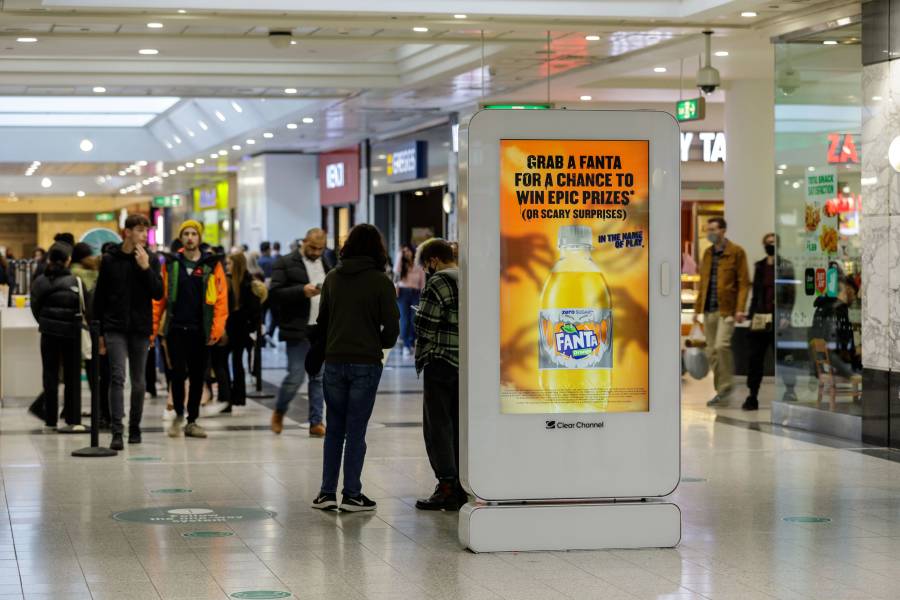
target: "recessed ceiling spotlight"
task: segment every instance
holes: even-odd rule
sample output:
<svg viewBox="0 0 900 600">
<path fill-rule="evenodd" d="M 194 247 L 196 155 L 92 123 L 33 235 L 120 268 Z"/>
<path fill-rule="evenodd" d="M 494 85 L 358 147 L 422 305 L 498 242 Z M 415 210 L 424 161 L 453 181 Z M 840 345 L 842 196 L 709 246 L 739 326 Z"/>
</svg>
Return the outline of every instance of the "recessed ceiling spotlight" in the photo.
<svg viewBox="0 0 900 600">
<path fill-rule="evenodd" d="M 18 37 L 16 41 L 20 43 L 35 43 L 39 40 L 35 37 Z"/>
<path fill-rule="evenodd" d="M 126 172 L 124 171 L 119 171 L 118 174 L 120 177 L 124 177 L 126 174 Z"/>
<path fill-rule="evenodd" d="M 715 56 L 720 57 L 728 57 L 730 52 L 722 50 L 720 51 L 715 52 Z"/>
<path fill-rule="evenodd" d="M 421 27 L 415 27 L 414 26 L 413 31 L 419 33 L 424 33 L 429 31 L 428 27 L 423 27 L 419 26 Z"/>
<path fill-rule="evenodd" d="M 786 164 L 782 164 L 777 167 L 782 170 L 786 170 L 787 169 L 787 165 Z"/>
<path fill-rule="evenodd" d="M 758 16 L 758 13 L 754 11 L 745 11 L 741 12 L 741 17 L 746 18 L 754 18 Z"/>
<path fill-rule="evenodd" d="M 656 67 L 652 70 L 657 73 L 665 73 L 667 72 L 667 68 L 665 67 Z"/>
<path fill-rule="evenodd" d="M 310 124 L 314 123 L 315 119 L 311 117 L 305 117 L 301 119 L 304 124 Z"/>
<path fill-rule="evenodd" d="M 598 35 L 591 34 L 593 35 L 589 35 L 585 36 L 585 40 L 588 41 L 598 41 L 602 38 Z"/>
<path fill-rule="evenodd" d="M 194 162 L 199 165 L 205 164 L 205 159 L 201 158 L 197 158 Z"/>
<path fill-rule="evenodd" d="M 580 98 L 581 101 L 588 101 L 592 100 L 592 96 L 590 95 L 581 95 Z"/>
<path fill-rule="evenodd" d="M 161 177 L 165 178 L 169 177 L 169 173 L 167 172 L 163 172 L 162 174 L 161 172 Z"/>
<path fill-rule="evenodd" d="M 265 139 L 270 139 L 274 138 L 274 133 L 269 132 L 266 132 L 262 134 Z"/>
<path fill-rule="evenodd" d="M 242 107 L 235 101 L 231 101 L 231 105 L 234 110 L 238 113 L 242 113 L 243 111 Z"/>
<path fill-rule="evenodd" d="M 184 9 L 179 9 L 177 12 L 180 14 L 185 14 L 188 12 Z"/>
<path fill-rule="evenodd" d="M 175 169 L 171 169 L 168 171 L 169 175 L 175 175 L 177 171 Z"/>
<path fill-rule="evenodd" d="M 141 55 L 157 55 L 159 54 L 159 50 L 157 49 L 141 49 L 137 52 Z"/>
<path fill-rule="evenodd" d="M 96 86 L 92 88 L 93 93 L 100 94 L 106 93 L 107 89 L 104 87 L 100 86 Z"/>
<path fill-rule="evenodd" d="M 290 95 L 297 94 L 298 92 L 299 91 L 295 88 L 285 88 L 283 93 Z"/>
<path fill-rule="evenodd" d="M 164 24 L 163 23 L 155 22 L 149 22 L 151 23 L 147 23 L 147 28 L 154 29 L 160 29 L 164 28 Z"/>
<path fill-rule="evenodd" d="M 808 169 L 809 172 L 813 172 L 815 171 L 815 167 L 813 166 L 809 166 Z"/>
<path fill-rule="evenodd" d="M 214 114 L 220 121 L 225 122 L 226 120 L 226 116 L 225 118 L 224 114 L 217 110 Z"/>
<path fill-rule="evenodd" d="M 456 19 L 467 19 L 467 15 L 465 14 L 455 14 L 454 17 Z"/>
<path fill-rule="evenodd" d="M 248 145 L 253 145 L 256 143 L 255 139 L 247 139 L 245 143 Z"/>
<path fill-rule="evenodd" d="M 184 165 L 188 168 L 194 168 L 195 164 L 192 162 L 188 162 Z"/>
<path fill-rule="evenodd" d="M 79 148 L 80 146 L 81 151 L 85 152 L 89 152 L 93 150 L 94 146 L 93 142 L 88 139 L 83 139 L 80 143 Z"/>
<path fill-rule="evenodd" d="M 175 169 L 179 172 L 184 172 L 186 169 L 186 167 L 182 165 L 180 165 Z"/>
<path fill-rule="evenodd" d="M 835 40 L 825 40 L 824 42 L 823 40 L 823 45 L 838 45 L 838 42 Z"/>
<path fill-rule="evenodd" d="M 186 132 L 188 133 L 189 137 L 195 137 L 195 133 L 190 129 L 187 129 Z"/>
<path fill-rule="evenodd" d="M 147 161 L 139 161 L 135 164 L 137 164 L 137 166 L 141 166 L 141 167 L 149 165 Z"/>
<path fill-rule="evenodd" d="M 45 188 L 46 189 L 52 187 L 53 184 L 51 179 L 47 177 L 44 177 L 41 181 L 41 187 Z"/>
<path fill-rule="evenodd" d="M 298 128 L 298 125 L 295 123 L 288 123 L 286 127 L 287 127 L 287 129 L 293 130 Z"/>
<path fill-rule="evenodd" d="M 297 41 L 295 40 L 291 40 L 290 43 L 290 45 L 297 45 Z"/>
<path fill-rule="evenodd" d="M 236 144 L 232 146 L 232 150 L 236 151 L 240 151 L 241 150 L 241 146 Z"/>
<path fill-rule="evenodd" d="M 872 97 L 872 101 L 881 101 L 882 99 L 882 97 L 877 95 Z"/>
<path fill-rule="evenodd" d="M 216 153 L 211 153 L 210 156 L 211 159 L 215 159 L 218 158 L 219 155 Z"/>
<path fill-rule="evenodd" d="M 182 139 L 179 136 L 175 135 L 173 137 L 176 144 L 180 144 L 182 143 Z"/>
<path fill-rule="evenodd" d="M 172 148 L 173 150 L 173 145 L 169 142 L 165 142 L 166 147 L 171 150 Z"/>
<path fill-rule="evenodd" d="M 218 151 L 218 155 L 221 156 L 226 156 L 228 155 L 228 151 L 223 149 L 223 150 Z"/>
<path fill-rule="evenodd" d="M 202 130 L 203 129 L 204 131 L 208 130 L 208 126 L 203 120 L 199 120 L 198 123 Z"/>
<path fill-rule="evenodd" d="M 85 192 L 81 190 L 78 190 L 76 193 L 77 197 L 85 197 Z"/>
</svg>

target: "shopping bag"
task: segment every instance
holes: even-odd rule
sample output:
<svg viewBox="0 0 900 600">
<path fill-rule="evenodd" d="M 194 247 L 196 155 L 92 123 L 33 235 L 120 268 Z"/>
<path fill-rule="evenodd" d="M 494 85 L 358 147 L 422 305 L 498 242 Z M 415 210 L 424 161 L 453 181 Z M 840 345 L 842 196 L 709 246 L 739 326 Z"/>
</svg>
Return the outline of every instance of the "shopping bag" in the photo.
<svg viewBox="0 0 900 600">
<path fill-rule="evenodd" d="M 684 367 L 691 376 L 696 379 L 703 379 L 709 373 L 709 363 L 705 352 L 706 342 L 705 335 L 702 326 L 698 323 L 694 323 L 690 334 L 685 344 L 686 348 L 683 352 L 683 363 Z"/>
</svg>

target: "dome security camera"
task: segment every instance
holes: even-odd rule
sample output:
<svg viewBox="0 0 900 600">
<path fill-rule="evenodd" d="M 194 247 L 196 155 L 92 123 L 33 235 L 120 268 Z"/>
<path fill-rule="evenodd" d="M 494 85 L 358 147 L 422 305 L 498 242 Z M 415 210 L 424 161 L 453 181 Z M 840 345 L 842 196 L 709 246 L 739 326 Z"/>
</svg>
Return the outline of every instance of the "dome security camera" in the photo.
<svg viewBox="0 0 900 600">
<path fill-rule="evenodd" d="M 712 57 L 711 44 L 711 39 L 713 32 L 708 30 L 703 32 L 705 39 L 705 66 L 698 71 L 696 85 L 703 94 L 712 94 L 721 85 L 721 81 L 719 71 L 711 66 Z"/>
<path fill-rule="evenodd" d="M 268 40 L 273 47 L 279 49 L 284 49 L 288 47 L 292 40 L 292 31 L 270 31 L 268 35 Z"/>
<path fill-rule="evenodd" d="M 799 73 L 789 66 L 788 68 L 778 73 L 776 77 L 776 87 L 786 96 L 790 96 L 799 88 L 802 82 Z"/>
</svg>

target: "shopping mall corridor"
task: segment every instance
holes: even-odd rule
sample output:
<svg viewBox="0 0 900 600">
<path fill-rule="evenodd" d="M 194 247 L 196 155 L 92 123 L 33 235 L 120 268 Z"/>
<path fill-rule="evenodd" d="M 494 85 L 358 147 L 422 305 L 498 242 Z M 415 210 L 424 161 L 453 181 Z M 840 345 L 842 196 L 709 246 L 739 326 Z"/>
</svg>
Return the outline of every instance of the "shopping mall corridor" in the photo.
<svg viewBox="0 0 900 600">
<path fill-rule="evenodd" d="M 114 458 L 74 459 L 68 454 L 88 441 L 86 436 L 45 435 L 21 405 L 8 404 L 0 410 L 0 462 L 3 494 L 0 498 L 0 599 L 100 600 L 268 598 L 335 599 L 609 599 L 883 599 L 898 598 L 900 578 L 895 565 L 900 545 L 900 464 L 837 441 L 779 430 L 732 410 L 719 417 L 705 406 L 709 382 L 692 383 L 685 391 L 683 418 L 683 482 L 673 496 L 683 512 L 683 540 L 677 549 L 659 550 L 476 555 L 462 549 L 456 539 L 456 514 L 419 512 L 413 506 L 416 497 L 426 495 L 434 485 L 421 434 L 421 385 L 411 365 L 394 356 L 385 372 L 369 436 L 363 490 L 378 501 L 378 513 L 366 516 L 323 513 L 309 508 L 320 481 L 322 443 L 292 420 L 281 437 L 268 431 L 269 409 L 253 402 L 236 416 L 202 418 L 209 440 L 168 439 L 162 431 L 163 398 L 148 404 L 145 441 Z M 267 370 L 266 379 L 277 382 L 280 370 Z"/>
</svg>

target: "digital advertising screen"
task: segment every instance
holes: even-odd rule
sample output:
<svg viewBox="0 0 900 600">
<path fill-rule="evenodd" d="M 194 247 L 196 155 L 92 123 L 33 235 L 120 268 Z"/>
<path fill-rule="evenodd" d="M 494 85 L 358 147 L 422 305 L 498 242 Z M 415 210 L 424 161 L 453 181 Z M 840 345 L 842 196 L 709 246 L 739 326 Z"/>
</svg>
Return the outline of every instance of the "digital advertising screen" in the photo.
<svg viewBox="0 0 900 600">
<path fill-rule="evenodd" d="M 649 140 L 592 140 L 500 139 L 500 185 L 500 408 L 502 414 L 542 414 L 644 412 L 649 410 L 649 225 Z"/>
</svg>

